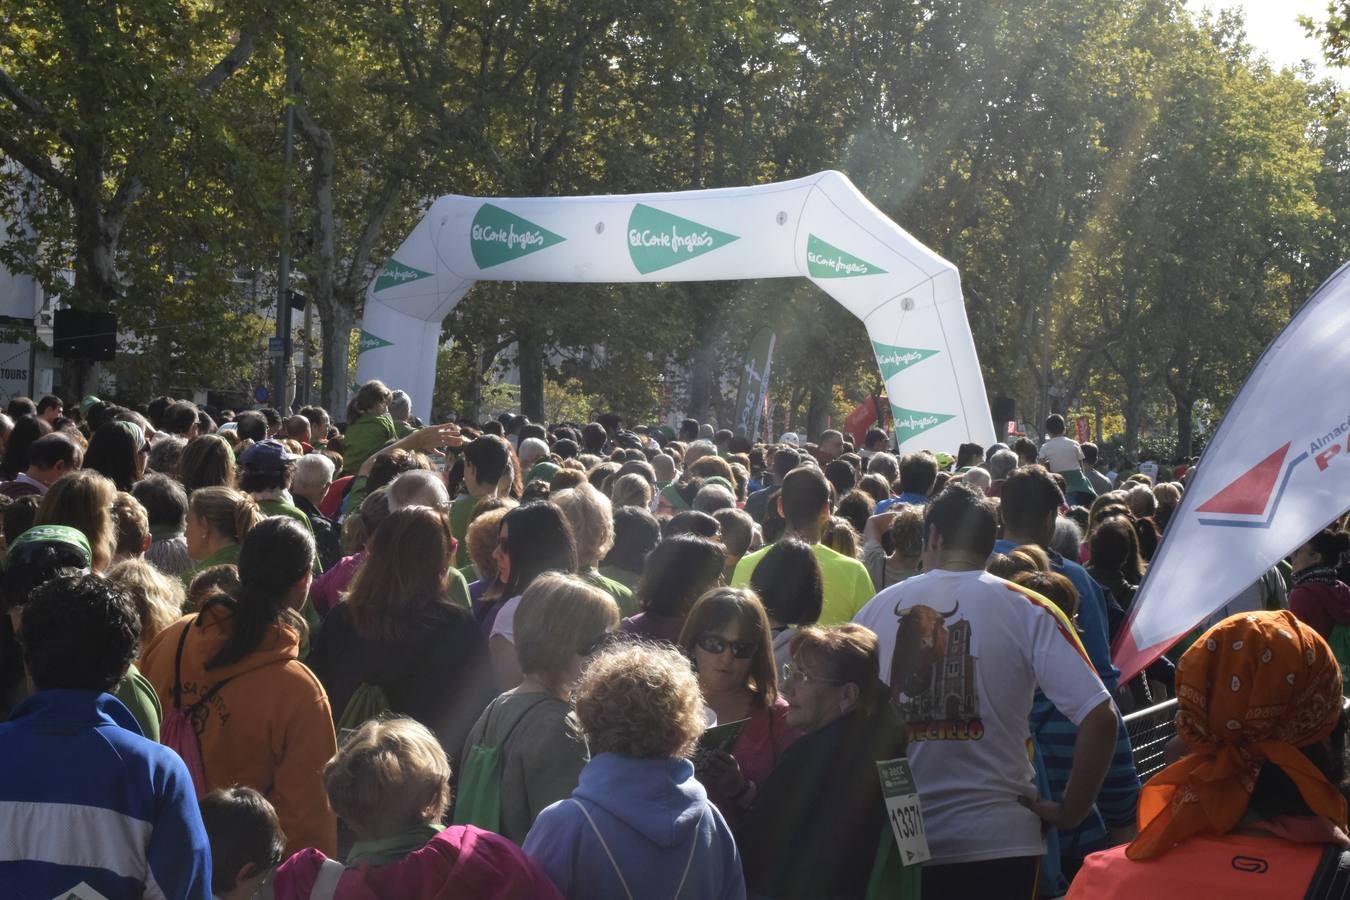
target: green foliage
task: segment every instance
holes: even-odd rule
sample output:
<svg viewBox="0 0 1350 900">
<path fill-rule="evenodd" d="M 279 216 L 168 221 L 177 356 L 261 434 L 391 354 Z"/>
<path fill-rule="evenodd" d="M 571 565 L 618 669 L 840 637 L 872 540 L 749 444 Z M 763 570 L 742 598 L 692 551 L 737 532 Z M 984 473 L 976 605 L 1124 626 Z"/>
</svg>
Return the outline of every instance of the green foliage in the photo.
<svg viewBox="0 0 1350 900">
<path fill-rule="evenodd" d="M 314 300 L 322 323 L 324 400 L 339 413 L 355 364 L 351 336 L 371 274 L 439 194 L 553 195 L 670 190 L 759 183 L 840 168 L 886 213 L 959 267 L 989 393 L 1016 397 L 1020 420 L 1037 423 L 1051 407 L 1099 415 L 1133 455 L 1142 434 L 1173 430 L 1181 452 L 1217 419 L 1260 351 L 1312 289 L 1350 255 L 1350 128 L 1336 87 L 1272 68 L 1252 51 L 1237 13 L 1194 13 L 1179 0 L 838 0 L 674 0 L 654 6 L 616 0 L 277 4 L 145 3 L 97 8 L 33 0 L 0 18 L 0 150 L 16 164 L 0 171 L 0 213 L 26 208 L 40 239 L 13 232 L 0 257 L 55 287 L 74 271 L 73 302 L 115 307 L 138 337 L 124 374 L 186 389 L 248 379 L 261 357 L 258 307 L 276 290 L 270 274 L 282 234 L 279 195 L 290 190 L 296 286 Z M 518 403 L 533 415 L 608 406 L 639 422 L 672 410 L 729 422 L 741 360 L 753 334 L 767 323 L 778 329 L 771 394 L 776 427 L 819 429 L 880 387 L 862 325 L 807 281 L 648 285 L 478 284 L 445 322 L 434 409 L 482 414 Z M 1345 59 L 1350 6 L 1337 0 L 1319 31 L 1333 63 Z M 282 112 L 294 108 L 298 150 L 291 170 L 281 167 Z M 518 394 L 501 380 L 510 368 L 522 375 Z"/>
</svg>

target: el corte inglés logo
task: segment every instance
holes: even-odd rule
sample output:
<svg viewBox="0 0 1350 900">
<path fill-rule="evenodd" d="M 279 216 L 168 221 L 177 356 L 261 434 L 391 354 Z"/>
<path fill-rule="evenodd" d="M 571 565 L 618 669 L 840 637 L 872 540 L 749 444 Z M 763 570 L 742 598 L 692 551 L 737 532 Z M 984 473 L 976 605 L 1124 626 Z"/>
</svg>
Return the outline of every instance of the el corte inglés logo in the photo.
<svg viewBox="0 0 1350 900">
<path fill-rule="evenodd" d="M 358 354 L 388 346 L 392 346 L 392 342 L 383 339 L 362 329 L 360 333 L 358 348 Z"/>
<path fill-rule="evenodd" d="M 876 341 L 872 341 L 874 352 L 883 376 L 883 380 L 888 380 L 896 374 L 937 354 L 937 350 L 914 348 L 884 344 Z"/>
<path fill-rule="evenodd" d="M 953 415 L 920 411 L 903 408 L 892 404 L 893 421 L 898 441 L 902 445 L 908 440 L 953 418 Z"/>
<path fill-rule="evenodd" d="M 639 272 L 645 274 L 684 262 L 738 240 L 739 236 L 723 232 L 655 208 L 640 203 L 635 205 L 629 219 L 627 235 L 630 258 Z"/>
<path fill-rule="evenodd" d="M 807 257 L 809 275 L 814 278 L 831 278 L 854 277 L 886 273 L 883 269 L 869 263 L 832 245 L 811 233 L 808 238 Z"/>
<path fill-rule="evenodd" d="M 375 283 L 374 291 L 378 292 L 390 288 L 429 277 L 430 273 L 403 264 L 394 259 L 390 259 L 386 262 Z"/>
<path fill-rule="evenodd" d="M 486 269 L 539 251 L 564 241 L 563 237 L 523 218 L 489 203 L 484 203 L 479 209 L 472 223 L 470 233 L 470 244 L 472 256 L 480 269 Z"/>
</svg>

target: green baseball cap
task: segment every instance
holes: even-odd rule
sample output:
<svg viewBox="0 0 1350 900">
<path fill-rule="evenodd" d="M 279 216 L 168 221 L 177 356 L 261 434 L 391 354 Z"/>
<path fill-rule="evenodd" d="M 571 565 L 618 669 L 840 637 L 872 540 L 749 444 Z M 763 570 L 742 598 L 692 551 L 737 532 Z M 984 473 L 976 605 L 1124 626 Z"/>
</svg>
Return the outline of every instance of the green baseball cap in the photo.
<svg viewBox="0 0 1350 900">
<path fill-rule="evenodd" d="M 37 552 L 50 545 L 62 545 L 76 549 L 82 554 L 84 567 L 88 568 L 92 563 L 92 550 L 87 538 L 80 530 L 69 526 L 59 525 L 37 525 L 23 532 L 8 545 L 3 561 L 3 568 L 8 569 L 17 564 L 22 564 L 32 559 Z"/>
<path fill-rule="evenodd" d="M 80 400 L 78 405 L 81 415 L 86 415 L 91 407 L 102 401 L 96 396 L 91 394 L 86 396 Z"/>
</svg>

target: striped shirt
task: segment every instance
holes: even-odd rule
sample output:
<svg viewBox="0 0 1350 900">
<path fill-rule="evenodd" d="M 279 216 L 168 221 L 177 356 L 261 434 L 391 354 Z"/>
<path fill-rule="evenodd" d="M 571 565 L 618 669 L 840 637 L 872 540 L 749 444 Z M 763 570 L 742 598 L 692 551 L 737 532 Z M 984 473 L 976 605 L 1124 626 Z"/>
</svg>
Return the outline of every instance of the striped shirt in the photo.
<svg viewBox="0 0 1350 900">
<path fill-rule="evenodd" d="M 77 690 L 48 690 L 35 693 L 16 708 L 10 720 L 0 727 L 0 877 L 4 896 L 45 899 L 61 895 L 82 883 L 111 900 L 126 898 L 210 898 L 210 851 L 188 772 L 174 751 L 143 738 L 129 710 L 111 695 Z"/>
</svg>

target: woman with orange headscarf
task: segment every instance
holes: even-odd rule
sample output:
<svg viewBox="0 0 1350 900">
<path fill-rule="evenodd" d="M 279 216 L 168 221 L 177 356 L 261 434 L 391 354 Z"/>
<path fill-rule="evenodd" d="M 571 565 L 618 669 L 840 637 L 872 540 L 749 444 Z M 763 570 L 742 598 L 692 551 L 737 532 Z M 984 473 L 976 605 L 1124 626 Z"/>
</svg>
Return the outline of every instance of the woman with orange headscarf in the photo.
<svg viewBox="0 0 1350 900">
<path fill-rule="evenodd" d="M 1344 775 L 1345 726 L 1340 670 L 1325 640 L 1287 611 L 1244 613 L 1227 618 L 1209 630 L 1183 656 L 1177 670 L 1178 700 L 1177 733 L 1190 752 L 1146 783 L 1138 805 L 1139 835 L 1128 845 L 1089 856 L 1074 881 L 1068 897 L 1107 900 L 1146 897 L 1222 897 L 1226 899 L 1341 896 L 1305 891 L 1335 872 L 1342 852 L 1350 845 L 1346 832 L 1347 803 L 1338 786 Z"/>
</svg>

